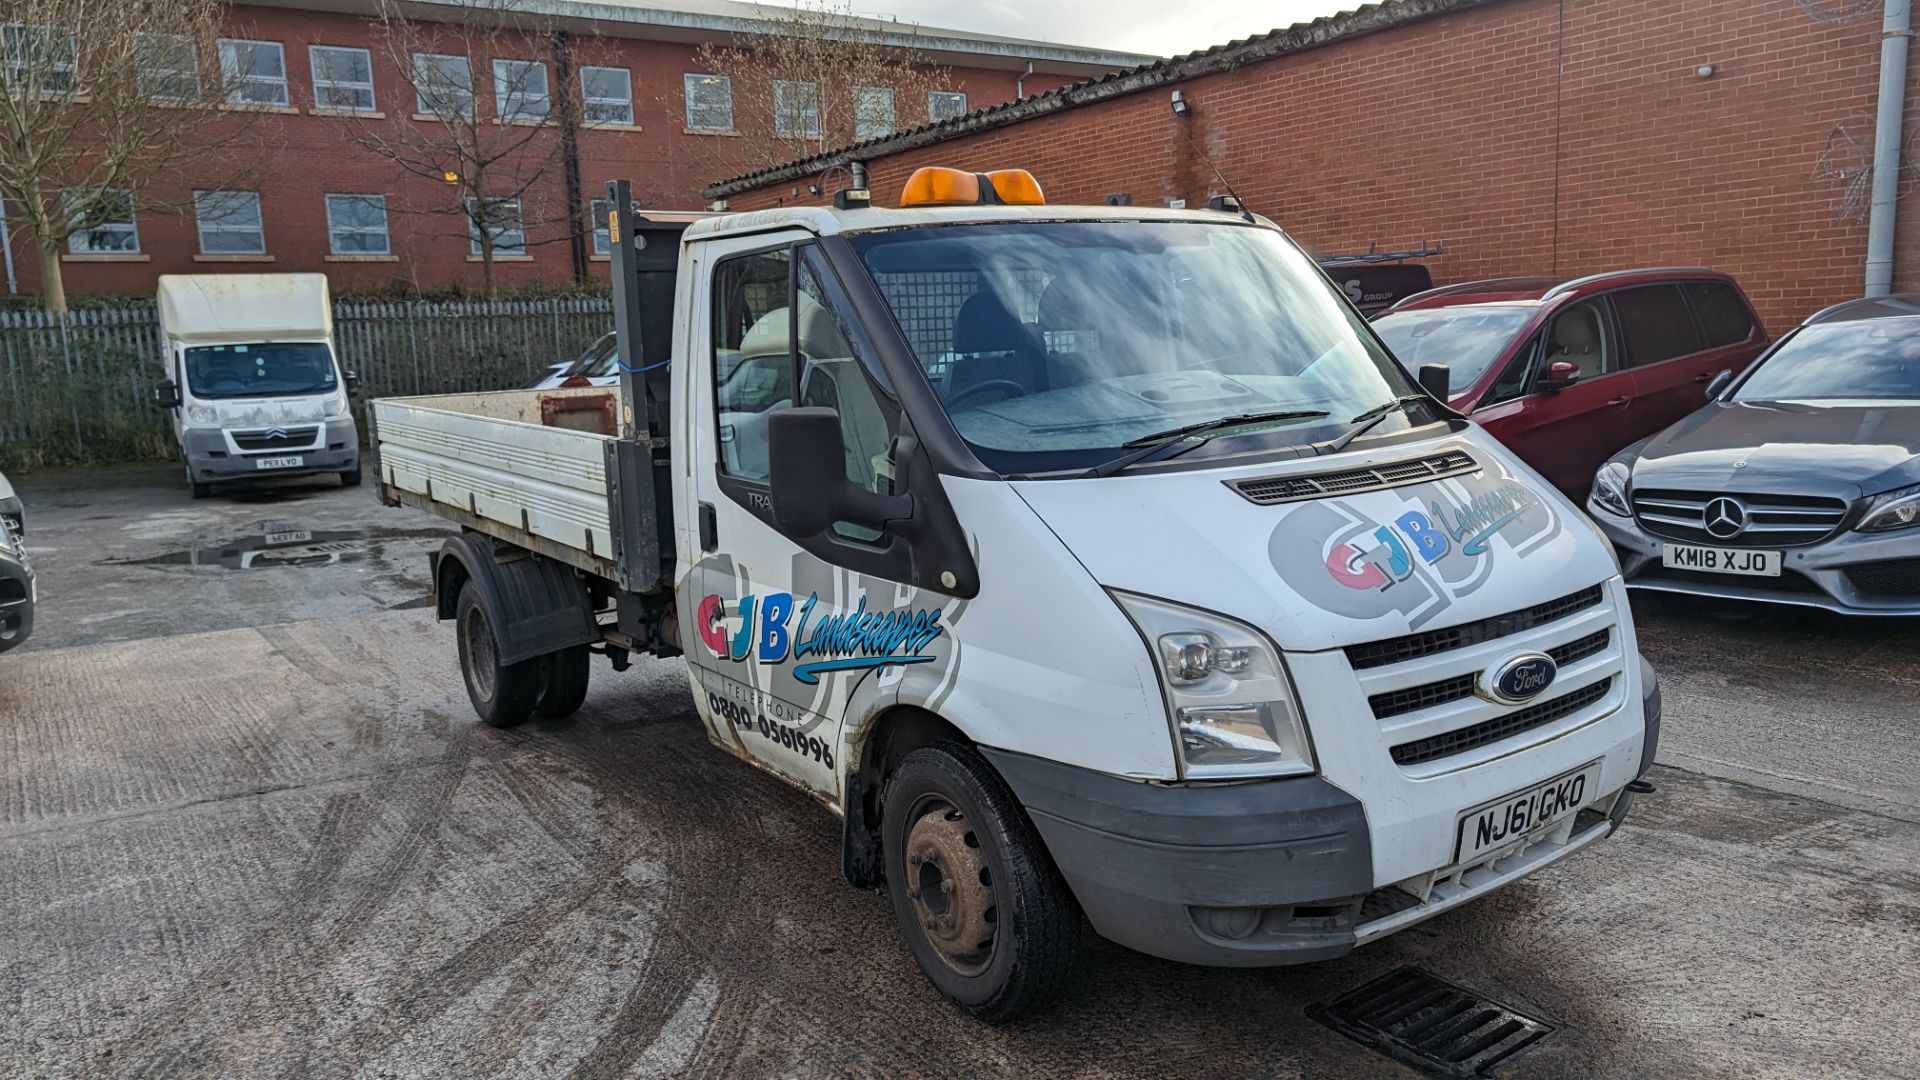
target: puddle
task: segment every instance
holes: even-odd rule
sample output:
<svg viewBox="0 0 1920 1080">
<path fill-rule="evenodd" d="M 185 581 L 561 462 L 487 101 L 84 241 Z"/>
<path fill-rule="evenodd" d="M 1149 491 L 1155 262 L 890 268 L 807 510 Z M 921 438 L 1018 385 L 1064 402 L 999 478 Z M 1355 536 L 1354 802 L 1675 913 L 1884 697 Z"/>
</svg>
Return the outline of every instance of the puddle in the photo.
<svg viewBox="0 0 1920 1080">
<path fill-rule="evenodd" d="M 175 551 L 147 557 L 103 560 L 99 565 L 132 566 L 208 566 L 239 570 L 316 567 L 355 563 L 377 554 L 381 543 L 390 540 L 443 538 L 452 534 L 441 529 L 310 530 L 286 528 L 243 537 L 215 546 Z"/>
</svg>

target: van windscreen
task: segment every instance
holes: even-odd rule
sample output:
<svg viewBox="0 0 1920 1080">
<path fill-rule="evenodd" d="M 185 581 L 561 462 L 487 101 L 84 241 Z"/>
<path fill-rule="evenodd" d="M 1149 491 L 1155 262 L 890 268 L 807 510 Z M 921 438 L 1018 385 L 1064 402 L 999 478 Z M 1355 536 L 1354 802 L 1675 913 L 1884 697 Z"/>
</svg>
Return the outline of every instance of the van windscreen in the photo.
<svg viewBox="0 0 1920 1080">
<path fill-rule="evenodd" d="M 299 343 L 228 344 L 187 348 L 183 354 L 186 381 L 194 398 L 219 399 L 320 394 L 333 391 L 338 384 L 330 349 L 325 343 L 307 342 Z"/>
</svg>

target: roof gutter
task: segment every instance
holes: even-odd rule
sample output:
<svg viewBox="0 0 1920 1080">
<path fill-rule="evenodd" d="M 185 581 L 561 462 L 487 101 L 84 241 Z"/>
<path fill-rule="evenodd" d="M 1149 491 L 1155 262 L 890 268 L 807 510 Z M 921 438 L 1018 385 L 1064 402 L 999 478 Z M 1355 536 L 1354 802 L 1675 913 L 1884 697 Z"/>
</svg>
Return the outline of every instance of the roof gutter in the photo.
<svg viewBox="0 0 1920 1080">
<path fill-rule="evenodd" d="M 720 199 L 774 184 L 810 177 L 857 160 L 868 161 L 1098 103 L 1303 52 L 1446 15 L 1492 5 L 1503 0 L 1393 0 L 1138 68 L 974 112 L 954 119 L 871 140 L 715 183 L 703 190 L 705 198 Z M 1890 0 L 1905 6 L 1910 0 Z"/>
</svg>

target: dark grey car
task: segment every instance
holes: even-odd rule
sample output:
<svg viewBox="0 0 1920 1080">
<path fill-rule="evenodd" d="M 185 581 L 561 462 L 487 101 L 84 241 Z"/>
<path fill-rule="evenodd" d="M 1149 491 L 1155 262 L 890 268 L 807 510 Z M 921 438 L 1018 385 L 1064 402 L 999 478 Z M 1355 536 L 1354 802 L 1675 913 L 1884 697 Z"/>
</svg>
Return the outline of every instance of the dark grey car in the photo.
<svg viewBox="0 0 1920 1080">
<path fill-rule="evenodd" d="M 24 548 L 24 507 L 4 475 L 0 473 L 0 652 L 4 652 L 24 642 L 31 634 L 33 623 L 33 609 L 36 598 L 35 578 Z"/>
<path fill-rule="evenodd" d="M 1723 373 L 1703 410 L 1614 456 L 1596 475 L 1587 509 L 1616 545 L 1629 587 L 1812 606 L 1853 614 L 1920 615 L 1920 294 L 1852 301 L 1821 311 L 1784 337 L 1737 379 Z"/>
</svg>

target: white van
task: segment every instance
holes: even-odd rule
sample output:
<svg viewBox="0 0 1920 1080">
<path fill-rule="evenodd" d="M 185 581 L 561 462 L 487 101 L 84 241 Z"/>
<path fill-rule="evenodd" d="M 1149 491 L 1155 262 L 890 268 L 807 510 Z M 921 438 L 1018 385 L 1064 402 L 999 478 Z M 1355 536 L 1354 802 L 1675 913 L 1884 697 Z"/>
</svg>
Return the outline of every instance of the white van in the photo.
<svg viewBox="0 0 1920 1080">
<path fill-rule="evenodd" d="M 356 380 L 341 369 L 334 345 L 329 284 L 322 273 L 162 275 L 158 281 L 157 303 L 165 347 L 165 379 L 156 390 L 156 403 L 169 410 L 194 498 L 211 496 L 216 484 L 278 477 L 330 473 L 339 475 L 343 486 L 355 486 L 362 480 L 358 434 L 348 401 Z"/>
<path fill-rule="evenodd" d="M 623 356 L 649 357 L 671 329 L 671 369 L 623 374 L 623 386 L 378 400 L 382 497 L 462 524 L 433 562 L 439 616 L 452 622 L 471 704 L 492 725 L 568 715 L 586 700 L 590 649 L 623 666 L 634 652 L 685 657 L 694 706 L 714 745 L 803 789 L 843 820 L 843 872 L 854 885 L 888 888 L 904 943 L 939 990 L 988 1021 L 1013 1017 L 1064 986 L 1083 920 L 1111 940 L 1166 959 L 1230 967 L 1331 959 L 1542 869 L 1614 833 L 1654 755 L 1660 706 L 1610 546 L 1580 511 L 1482 430 L 1417 385 L 1313 261 L 1270 223 L 1234 212 L 1043 205 L 1031 178 L 935 173 L 892 210 L 841 195 L 841 208 L 782 208 L 696 222 L 678 249 L 623 244 L 644 222 L 615 216 L 614 285 Z M 583 431 L 577 416 L 622 421 Z"/>
</svg>

